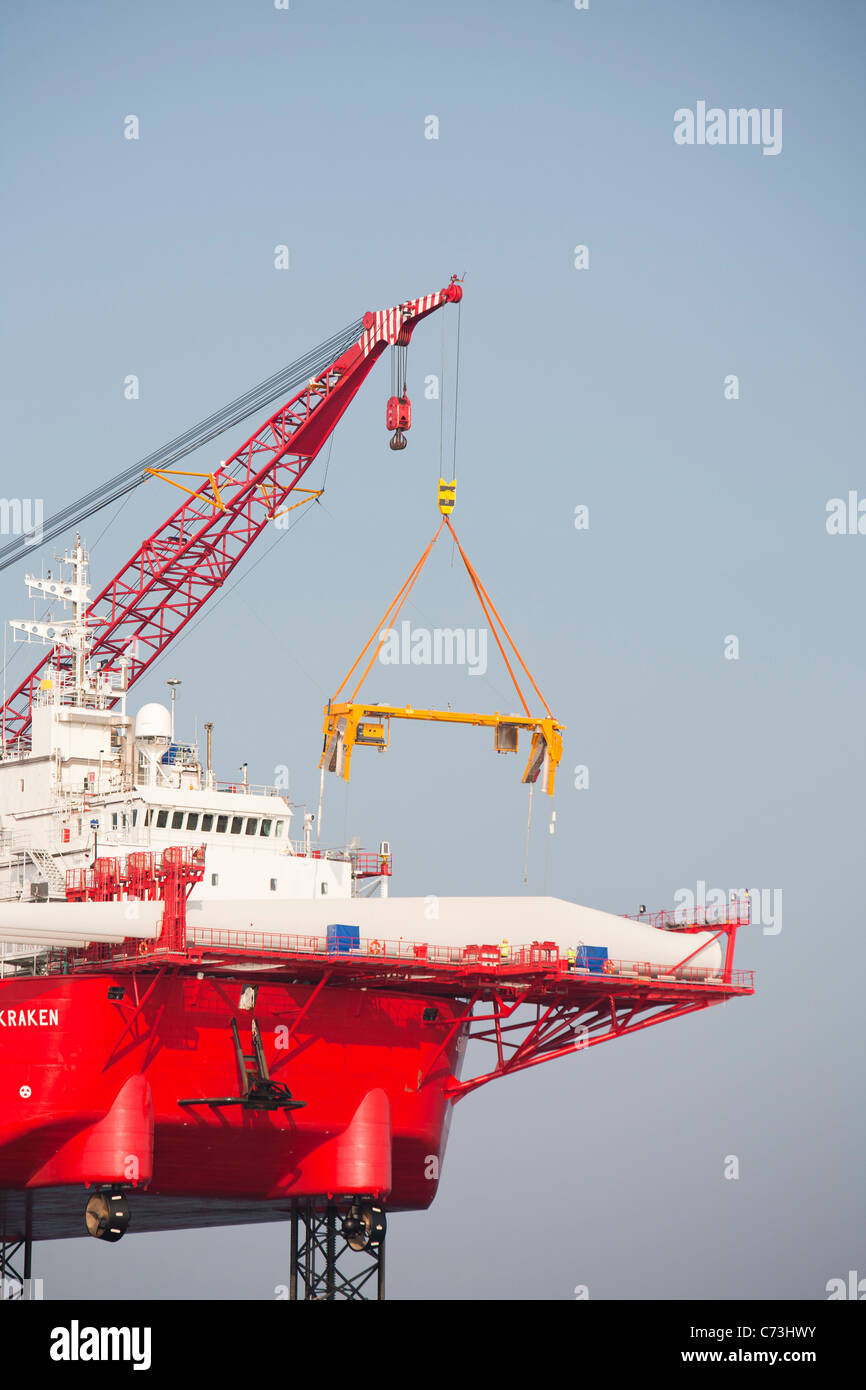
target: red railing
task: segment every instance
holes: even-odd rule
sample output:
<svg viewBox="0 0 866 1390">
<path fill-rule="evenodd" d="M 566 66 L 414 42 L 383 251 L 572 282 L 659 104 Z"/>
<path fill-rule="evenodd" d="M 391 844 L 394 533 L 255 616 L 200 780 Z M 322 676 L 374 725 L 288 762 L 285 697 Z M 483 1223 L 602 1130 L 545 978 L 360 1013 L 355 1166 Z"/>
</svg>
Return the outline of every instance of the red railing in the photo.
<svg viewBox="0 0 866 1390">
<path fill-rule="evenodd" d="M 125 897 L 156 900 L 164 896 L 164 885 L 169 877 L 178 875 L 190 884 L 201 880 L 204 873 L 204 846 L 196 848 L 173 846 L 167 848 L 158 856 L 150 852 L 133 852 L 125 859 L 110 857 L 99 857 L 89 868 L 75 868 L 66 870 L 66 896 L 69 901 L 113 901 Z"/>
<path fill-rule="evenodd" d="M 318 979 L 323 969 L 338 976 L 361 976 L 371 983 L 393 988 L 401 983 L 414 987 L 438 985 L 460 997 L 470 990 L 500 989 L 535 998 L 568 999 L 634 999 L 636 989 L 647 1005 L 690 997 L 710 1002 L 723 994 L 754 993 L 754 971 L 734 970 L 727 979 L 722 971 L 687 965 L 678 968 L 644 961 L 608 960 L 600 973 L 562 957 L 554 942 L 537 942 L 509 948 L 507 956 L 497 944 L 452 946 L 398 939 L 366 939 L 356 948 L 339 950 L 322 936 L 251 930 L 187 929 L 185 947 L 179 922 L 174 928 L 163 932 L 158 941 L 129 940 L 120 945 L 96 944 L 83 950 L 53 949 L 45 962 L 49 973 L 66 973 L 79 969 L 152 966 L 161 962 L 206 968 L 212 955 L 222 964 L 265 961 L 297 971 L 299 978 Z"/>
<path fill-rule="evenodd" d="M 317 963 L 391 975 L 405 971 L 406 977 L 417 979 L 419 970 L 431 978 L 440 973 L 462 976 L 491 975 L 503 981 L 520 977 L 528 981 L 542 977 L 619 992 L 636 985 L 658 989 L 706 987 L 751 991 L 754 987 L 754 972 L 737 970 L 726 979 L 723 969 L 627 960 L 606 959 L 600 972 L 561 956 L 555 942 L 536 942 L 504 949 L 494 944 L 454 946 L 400 939 L 363 939 L 357 948 L 340 949 L 324 937 L 250 929 L 241 931 L 195 927 L 187 930 L 185 949 L 168 939 L 152 943 L 134 942 L 89 948 L 87 953 L 62 953 L 66 964 L 142 960 L 142 946 L 148 959 L 168 955 L 185 957 L 197 964 L 208 964 L 203 957 L 212 952 L 236 960 L 265 957 L 274 962 Z"/>
<path fill-rule="evenodd" d="M 390 855 L 382 855 L 376 852 L 364 851 L 360 850 L 351 852 L 350 856 L 352 861 L 354 878 L 358 878 L 386 876 L 392 876 L 392 860 Z"/>
<path fill-rule="evenodd" d="M 748 925 L 751 920 L 751 901 L 748 895 L 744 898 L 733 899 L 723 908 L 699 906 L 686 915 L 683 909 L 669 909 L 654 913 L 622 914 L 629 919 L 650 925 L 659 929 L 686 931 L 709 930 Z"/>
</svg>

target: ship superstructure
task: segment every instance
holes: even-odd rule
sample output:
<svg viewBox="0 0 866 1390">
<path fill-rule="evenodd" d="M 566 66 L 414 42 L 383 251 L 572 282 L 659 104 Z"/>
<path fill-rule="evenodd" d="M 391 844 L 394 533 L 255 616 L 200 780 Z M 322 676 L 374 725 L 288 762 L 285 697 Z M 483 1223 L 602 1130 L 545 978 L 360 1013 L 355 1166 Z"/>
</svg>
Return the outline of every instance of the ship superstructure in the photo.
<svg viewBox="0 0 866 1390">
<path fill-rule="evenodd" d="M 128 713 L 124 663 L 118 677 L 93 666 L 87 554 L 79 539 L 48 576 L 25 576 L 30 592 L 67 608 L 64 618 L 11 621 L 17 639 L 45 643 L 72 656 L 71 662 L 44 665 L 33 703 L 31 737 L 26 745 L 4 742 L 0 762 L 0 902 L 35 898 L 66 901 L 68 872 L 90 866 L 96 858 L 195 844 L 206 848 L 207 873 L 194 890 L 195 901 L 238 899 L 279 903 L 301 898 L 347 899 L 361 890 L 385 894 L 391 863 L 387 842 L 374 854 L 353 848 L 321 848 L 315 835 L 316 814 L 300 810 L 302 835 L 293 834 L 296 812 L 284 787 L 249 785 L 244 767 L 233 781 L 218 780 L 211 765 L 211 726 L 206 726 L 207 755 L 203 763 L 196 743 L 175 738 L 174 707 L 150 702 Z"/>
</svg>

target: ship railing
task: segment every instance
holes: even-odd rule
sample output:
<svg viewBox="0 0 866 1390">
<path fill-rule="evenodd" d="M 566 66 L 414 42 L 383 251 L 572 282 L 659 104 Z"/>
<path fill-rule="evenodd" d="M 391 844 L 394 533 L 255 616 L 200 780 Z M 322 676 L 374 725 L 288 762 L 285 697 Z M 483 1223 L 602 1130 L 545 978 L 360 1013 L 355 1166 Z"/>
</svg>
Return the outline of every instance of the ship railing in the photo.
<svg viewBox="0 0 866 1390">
<path fill-rule="evenodd" d="M 683 908 L 670 909 L 652 913 L 623 914 L 627 919 L 669 931 L 721 930 L 726 927 L 749 925 L 751 918 L 750 898 L 748 894 L 740 898 L 732 898 L 724 907 L 698 906 L 690 910 Z"/>
<path fill-rule="evenodd" d="M 329 848 L 314 847 L 303 841 L 288 840 L 293 855 L 297 857 L 347 862 L 351 860 L 352 852 L 343 847 Z"/>
<path fill-rule="evenodd" d="M 3 943 L 0 947 L 0 977 L 4 978 L 23 973 L 31 973 L 35 975 L 42 973 L 39 967 L 45 963 L 49 954 L 49 949 L 38 943 Z"/>
<path fill-rule="evenodd" d="M 495 944 L 456 946 L 397 939 L 364 939 L 356 945 L 315 934 L 290 934 L 271 931 L 187 928 L 186 946 L 197 966 L 207 965 L 207 951 L 237 958 L 261 956 L 340 965 L 357 965 L 387 970 L 410 966 L 410 978 L 435 978 L 438 969 L 449 968 L 465 976 L 494 971 L 501 980 L 528 981 L 542 973 L 548 979 L 552 973 L 563 986 L 570 980 L 591 983 L 593 988 L 611 988 L 621 984 L 666 992 L 680 988 L 754 990 L 754 971 L 734 969 L 727 978 L 722 970 L 692 965 L 679 967 L 653 962 L 609 959 L 601 970 L 577 965 L 567 955 L 562 957 L 555 943 L 539 941 L 507 949 Z M 121 945 L 95 944 L 82 950 L 52 947 L 41 957 L 42 973 L 66 973 L 77 968 L 125 962 L 140 966 L 167 956 L 177 959 L 177 948 L 143 939 Z M 33 945 L 22 947 L 22 955 L 33 957 Z"/>
<path fill-rule="evenodd" d="M 603 980 L 627 980 L 647 983 L 720 985 L 733 983 L 740 987 L 752 987 L 754 971 L 735 970 L 727 980 L 722 967 L 612 959 L 581 965 L 561 953 L 556 943 L 538 941 L 519 946 L 481 945 L 450 946 L 399 939 L 360 939 L 356 947 L 345 939 L 267 931 L 196 928 L 187 932 L 188 945 L 213 949 L 251 951 L 299 956 L 307 955 L 339 959 L 352 958 L 408 962 L 423 968 L 423 964 L 497 967 L 502 972 L 536 966 L 555 967 L 561 975 L 599 976 Z"/>
<path fill-rule="evenodd" d="M 22 745 L 20 738 L 7 744 L 0 749 L 0 762 L 18 761 L 23 758 L 30 756 L 30 750 L 29 745 Z"/>
<path fill-rule="evenodd" d="M 212 787 L 218 791 L 239 794 L 286 798 L 286 789 L 267 784 L 261 784 L 245 783 L 241 781 L 215 780 Z"/>
<path fill-rule="evenodd" d="M 187 945 L 212 949 L 250 951 L 342 959 L 351 958 L 405 962 L 414 964 L 479 966 L 504 965 L 514 967 L 543 964 L 556 966 L 560 960 L 558 947 L 552 942 L 538 942 L 511 948 L 506 956 L 498 945 L 447 945 L 396 938 L 364 938 L 354 945 L 345 937 L 310 934 L 292 934 L 251 929 L 190 928 L 187 933 Z"/>
<path fill-rule="evenodd" d="M 729 983 L 736 983 L 741 987 L 746 987 L 753 978 L 754 972 L 735 970 L 728 979 L 725 975 L 723 965 L 713 965 L 662 963 L 655 961 L 608 958 L 596 960 L 582 961 L 578 953 L 577 960 L 569 962 L 569 972 L 588 977 L 596 976 L 601 982 L 611 980 L 623 980 L 666 985 L 674 983 L 719 985 Z"/>
<path fill-rule="evenodd" d="M 249 951 L 291 955 L 344 959 L 348 957 L 392 960 L 406 962 L 428 962 L 444 965 L 464 962 L 466 948 L 413 942 L 403 939 L 369 938 L 359 942 L 357 947 L 350 945 L 344 940 L 309 934 L 289 934 L 271 931 L 206 928 L 192 928 L 187 931 L 187 945 L 211 949 Z"/>
</svg>

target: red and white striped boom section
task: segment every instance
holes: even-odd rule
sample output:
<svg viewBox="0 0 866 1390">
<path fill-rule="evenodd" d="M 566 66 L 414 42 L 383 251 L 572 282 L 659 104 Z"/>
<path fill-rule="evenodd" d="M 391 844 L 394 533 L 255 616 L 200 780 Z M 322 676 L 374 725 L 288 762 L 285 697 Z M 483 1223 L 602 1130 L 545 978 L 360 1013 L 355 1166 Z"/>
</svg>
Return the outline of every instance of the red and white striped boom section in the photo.
<svg viewBox="0 0 866 1390">
<path fill-rule="evenodd" d="M 362 336 L 275 413 L 237 451 L 146 540 L 123 568 L 91 603 L 87 613 L 93 640 L 92 654 L 107 671 L 119 671 L 120 657 L 126 657 L 128 687 L 135 683 L 221 586 L 309 469 L 386 346 L 406 347 L 417 323 L 438 308 L 462 299 L 462 286 L 453 278 L 446 288 L 381 312 L 364 314 Z M 71 673 L 72 654 L 55 646 L 21 683 L 2 706 L 6 746 L 25 748 L 29 742 L 33 697 L 46 666 Z"/>
</svg>

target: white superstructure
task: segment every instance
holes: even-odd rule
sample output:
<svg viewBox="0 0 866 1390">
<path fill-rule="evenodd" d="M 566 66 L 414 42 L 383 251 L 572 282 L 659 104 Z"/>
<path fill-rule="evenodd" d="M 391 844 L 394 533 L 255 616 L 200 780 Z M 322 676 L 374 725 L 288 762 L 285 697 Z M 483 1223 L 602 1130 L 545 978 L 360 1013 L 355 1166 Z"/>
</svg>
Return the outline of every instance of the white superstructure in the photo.
<svg viewBox="0 0 866 1390">
<path fill-rule="evenodd" d="M 4 728 L 0 758 L 0 902 L 37 898 L 65 901 L 67 870 L 91 866 L 95 858 L 180 845 L 206 847 L 206 874 L 192 895 L 196 901 L 239 899 L 276 902 L 301 899 L 347 899 L 359 891 L 385 893 L 388 876 L 374 873 L 378 864 L 390 869 L 386 845 L 377 856 L 363 855 L 363 874 L 355 849 L 321 849 L 314 837 L 314 815 L 302 815 L 302 837 L 293 839 L 294 809 L 284 787 L 248 785 L 245 768 L 234 781 L 217 781 L 208 759 L 203 766 L 197 745 L 174 738 L 174 708 L 151 702 L 128 714 L 125 670 L 118 682 L 94 668 L 89 649 L 87 557 L 78 540 L 62 562 L 60 578 L 26 576 L 31 595 L 60 601 L 72 610 L 65 620 L 13 620 L 15 638 L 73 652 L 72 672 L 48 665 L 33 702 L 31 746 L 22 749 L 7 742 Z"/>
</svg>

